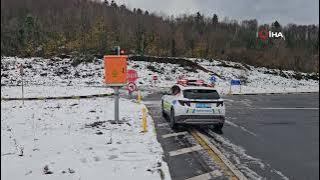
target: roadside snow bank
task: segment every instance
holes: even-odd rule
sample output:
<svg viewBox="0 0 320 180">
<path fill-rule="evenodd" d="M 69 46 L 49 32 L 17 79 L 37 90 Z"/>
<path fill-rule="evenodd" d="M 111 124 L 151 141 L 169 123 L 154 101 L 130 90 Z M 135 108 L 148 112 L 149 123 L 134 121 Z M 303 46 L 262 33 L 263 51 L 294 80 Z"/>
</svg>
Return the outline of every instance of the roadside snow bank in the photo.
<svg viewBox="0 0 320 180">
<path fill-rule="evenodd" d="M 168 168 L 166 163 L 162 160 L 163 152 L 161 145 L 157 142 L 152 119 L 148 116 L 148 123 L 149 131 L 144 134 L 140 133 L 141 129 L 141 113 L 142 105 L 138 105 L 128 100 L 120 99 L 120 116 L 124 123 L 122 124 L 113 124 L 109 121 L 114 118 L 113 100 L 110 98 L 98 98 L 96 99 L 66 100 L 36 101 L 27 101 L 22 107 L 20 101 L 1 102 L 1 164 L 1 178 L 6 179 L 23 179 L 27 180 L 64 179 L 86 180 L 91 179 L 99 180 L 112 179 L 135 179 L 139 180 L 143 179 L 147 180 L 154 179 L 170 179 Z"/>
<path fill-rule="evenodd" d="M 302 78 L 299 80 L 292 77 L 296 74 L 301 74 L 301 76 L 308 76 L 308 73 L 302 73 L 291 71 L 281 71 L 277 69 L 258 68 L 248 65 L 244 65 L 240 63 L 230 62 L 226 61 L 210 60 L 197 60 L 199 64 L 208 69 L 220 75 L 221 78 L 217 81 L 217 88 L 223 93 L 228 93 L 230 88 L 230 79 L 240 79 L 242 84 L 241 91 L 239 86 L 232 86 L 232 92 L 237 94 L 254 93 L 278 93 L 301 92 L 319 92 L 319 81 L 311 79 L 304 79 Z"/>
<path fill-rule="evenodd" d="M 70 86 L 47 86 L 39 85 L 37 86 L 28 86 L 24 87 L 24 96 L 25 98 L 32 97 L 49 97 L 70 96 L 78 96 L 87 95 L 100 94 L 104 94 L 113 93 L 113 89 L 105 87 L 105 88 L 88 87 Z M 22 95 L 21 86 L 3 86 L 5 87 L 1 87 L 1 97 L 8 98 L 14 98 L 21 97 Z"/>
<path fill-rule="evenodd" d="M 272 93 L 307 92 L 319 92 L 319 80 L 303 79 L 297 80 L 289 75 L 296 73 L 293 71 L 281 71 L 285 75 L 281 76 L 276 74 L 272 74 L 269 72 L 277 72 L 281 70 L 262 68 L 258 68 L 251 66 L 245 66 L 239 63 L 225 61 L 198 59 L 188 59 L 197 63 L 206 69 L 218 75 L 217 77 L 216 87 L 221 94 L 227 94 L 230 89 L 230 83 L 231 79 L 241 79 L 242 86 L 241 87 L 241 92 L 239 86 L 232 86 L 232 93 L 240 94 L 253 93 Z M 202 70 L 185 68 L 177 64 L 138 61 L 130 61 L 129 64 L 130 68 L 137 69 L 140 78 L 138 82 L 140 86 L 149 87 L 153 87 L 152 76 L 157 75 L 158 79 L 156 82 L 156 87 L 169 87 L 175 84 L 180 75 L 187 78 L 204 79 L 208 84 L 211 74 Z M 307 76 L 306 72 L 300 74 Z M 282 77 L 287 75 L 289 77 Z"/>
<path fill-rule="evenodd" d="M 232 87 L 232 93 L 276 93 L 299 92 L 319 92 L 319 84 L 318 75 L 313 75 L 291 71 L 283 71 L 275 69 L 259 68 L 239 63 L 220 60 L 212 60 L 189 58 L 183 58 L 187 61 L 193 61 L 188 64 L 196 64 L 197 67 L 187 66 L 184 64 L 176 64 L 160 62 L 134 61 L 128 60 L 128 69 L 133 69 L 137 70 L 139 78 L 136 85 L 141 89 L 149 89 L 153 87 L 152 89 L 167 88 L 176 83 L 177 79 L 181 76 L 209 81 L 211 76 L 211 72 L 218 75 L 216 85 L 221 94 L 225 94 L 229 92 L 231 79 L 241 79 L 242 86 L 240 91 L 239 85 Z M 75 95 L 78 93 L 77 89 L 84 89 L 91 94 L 105 92 L 103 80 L 104 76 L 103 67 L 103 60 L 97 59 L 89 63 L 82 63 L 77 66 L 72 66 L 72 59 L 57 59 L 30 58 L 26 59 L 11 57 L 3 57 L 1 60 L 1 77 L 2 94 L 9 96 L 20 96 L 19 90 L 11 90 L 8 86 L 21 86 L 21 78 L 16 67 L 17 64 L 22 63 L 25 68 L 25 88 L 28 93 L 35 94 L 39 92 L 43 94 L 52 94 Z M 152 78 L 155 74 L 159 78 L 154 85 Z M 55 92 L 54 88 L 46 88 L 49 87 L 64 87 Z M 28 87 L 32 90 L 34 92 L 28 92 Z M 34 89 L 39 86 L 39 90 Z"/>
</svg>

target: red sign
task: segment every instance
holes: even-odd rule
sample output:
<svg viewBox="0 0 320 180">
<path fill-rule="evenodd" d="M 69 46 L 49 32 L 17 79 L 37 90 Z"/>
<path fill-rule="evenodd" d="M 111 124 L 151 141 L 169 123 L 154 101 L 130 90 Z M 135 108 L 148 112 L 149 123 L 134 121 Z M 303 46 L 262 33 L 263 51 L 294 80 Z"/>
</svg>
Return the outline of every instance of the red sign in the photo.
<svg viewBox="0 0 320 180">
<path fill-rule="evenodd" d="M 128 91 L 131 92 L 138 90 L 137 89 L 137 87 L 135 83 L 133 82 L 129 82 L 127 86 Z"/>
<path fill-rule="evenodd" d="M 158 80 L 158 77 L 157 76 L 153 76 L 152 79 L 154 80 Z"/>
<path fill-rule="evenodd" d="M 127 76 L 128 82 L 135 82 L 138 78 L 138 76 L 137 71 L 130 69 L 131 70 L 127 70 Z"/>
<path fill-rule="evenodd" d="M 262 29 L 261 31 L 260 29 L 259 35 L 260 39 L 264 41 L 268 39 L 268 31 L 266 29 Z"/>
<path fill-rule="evenodd" d="M 262 41 L 266 41 L 269 38 L 281 39 L 285 40 L 285 36 L 281 33 L 283 32 L 268 31 L 267 29 L 261 29 L 258 34 L 258 36 Z"/>
<path fill-rule="evenodd" d="M 196 80 L 196 84 L 200 86 L 203 85 L 204 81 L 202 80 Z"/>
<path fill-rule="evenodd" d="M 181 79 L 177 81 L 177 83 L 183 85 L 183 86 L 187 85 L 188 81 L 185 79 Z"/>
</svg>

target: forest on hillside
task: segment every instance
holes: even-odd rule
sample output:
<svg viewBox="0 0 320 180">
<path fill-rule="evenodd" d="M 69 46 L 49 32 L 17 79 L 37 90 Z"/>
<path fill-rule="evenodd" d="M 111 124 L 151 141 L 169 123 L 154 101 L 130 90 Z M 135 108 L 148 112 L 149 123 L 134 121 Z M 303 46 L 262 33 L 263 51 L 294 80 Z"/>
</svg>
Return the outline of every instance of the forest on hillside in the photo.
<svg viewBox="0 0 320 180">
<path fill-rule="evenodd" d="M 308 72 L 319 72 L 319 25 L 301 25 L 293 24 L 283 25 L 276 20 L 271 24 L 259 24 L 256 19 L 245 20 L 240 22 L 226 18 L 222 20 L 212 11 L 212 17 L 205 16 L 199 12 L 195 14 L 187 14 L 176 17 L 171 16 L 165 17 L 137 8 L 130 10 L 124 5 L 118 4 L 114 1 L 70 0 L 1 0 L 1 56 L 13 56 L 28 57 L 33 56 L 50 57 L 62 54 L 94 54 L 102 55 L 107 53 L 111 47 L 119 45 L 129 54 L 139 55 L 160 56 L 211 58 L 228 60 L 245 63 L 256 66 L 264 66 L 272 68 L 287 69 Z M 285 36 L 285 40 L 277 39 L 270 39 L 263 41 L 255 36 L 261 28 L 266 28 L 276 31 L 281 31 Z"/>
</svg>

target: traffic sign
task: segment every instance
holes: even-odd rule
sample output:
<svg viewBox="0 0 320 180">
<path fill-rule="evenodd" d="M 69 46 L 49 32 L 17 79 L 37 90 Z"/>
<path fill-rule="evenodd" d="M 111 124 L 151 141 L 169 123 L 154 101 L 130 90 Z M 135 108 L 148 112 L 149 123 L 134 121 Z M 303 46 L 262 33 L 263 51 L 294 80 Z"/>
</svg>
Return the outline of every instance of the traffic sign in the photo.
<svg viewBox="0 0 320 180">
<path fill-rule="evenodd" d="M 155 74 L 152 78 L 154 80 L 158 80 L 158 78 Z"/>
<path fill-rule="evenodd" d="M 128 56 L 122 55 L 120 55 L 120 48 L 118 45 L 117 49 L 118 55 L 105 55 L 104 58 L 104 65 L 105 85 L 113 87 L 115 96 L 114 112 L 115 122 L 119 123 L 119 98 L 120 98 L 119 94 L 119 89 L 127 84 L 127 60 Z"/>
<path fill-rule="evenodd" d="M 138 90 L 137 89 L 137 87 L 135 83 L 133 82 L 129 82 L 127 86 L 128 91 L 131 92 Z"/>
<path fill-rule="evenodd" d="M 217 80 L 215 76 L 213 75 L 212 75 L 209 80 L 212 82 L 216 82 Z"/>
<path fill-rule="evenodd" d="M 128 82 L 135 82 L 138 78 L 138 76 L 137 71 L 131 69 L 127 71 L 127 78 Z"/>
<path fill-rule="evenodd" d="M 241 81 L 237 79 L 232 79 L 231 81 L 231 85 L 241 85 Z"/>
<path fill-rule="evenodd" d="M 204 81 L 205 80 L 196 80 L 196 85 L 200 86 L 203 85 Z"/>
<path fill-rule="evenodd" d="M 105 55 L 104 58 L 105 78 L 105 83 L 109 86 L 122 86 L 126 84 L 127 82 L 127 76 L 126 78 L 127 70 L 127 60 L 128 56 L 120 55 Z"/>
</svg>

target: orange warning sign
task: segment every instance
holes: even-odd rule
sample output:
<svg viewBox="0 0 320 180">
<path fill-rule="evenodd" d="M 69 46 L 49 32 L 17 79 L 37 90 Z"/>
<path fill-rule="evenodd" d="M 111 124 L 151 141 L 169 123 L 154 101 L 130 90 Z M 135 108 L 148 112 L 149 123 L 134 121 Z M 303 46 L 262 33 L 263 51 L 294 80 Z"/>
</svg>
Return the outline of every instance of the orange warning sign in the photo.
<svg viewBox="0 0 320 180">
<path fill-rule="evenodd" d="M 108 55 L 104 56 L 104 61 L 105 79 L 105 83 L 110 86 L 122 86 L 126 84 L 127 82 L 127 60 L 128 56 L 122 55 Z"/>
</svg>

